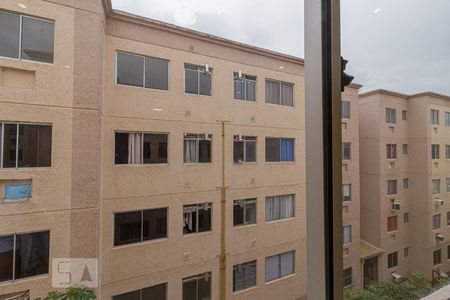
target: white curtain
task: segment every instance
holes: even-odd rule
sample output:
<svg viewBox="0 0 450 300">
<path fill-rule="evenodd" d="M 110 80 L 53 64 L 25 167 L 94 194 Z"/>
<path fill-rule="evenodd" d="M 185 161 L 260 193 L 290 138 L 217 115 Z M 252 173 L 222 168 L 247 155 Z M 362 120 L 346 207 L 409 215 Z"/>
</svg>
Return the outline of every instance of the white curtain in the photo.
<svg viewBox="0 0 450 300">
<path fill-rule="evenodd" d="M 289 218 L 294 216 L 294 199 L 293 195 L 282 195 L 284 196 L 280 196 L 279 204 L 280 206 L 280 219 Z"/>
<path fill-rule="evenodd" d="M 129 134 L 128 153 L 128 163 L 131 164 L 142 164 L 143 153 L 142 134 L 140 133 L 131 133 Z"/>
<path fill-rule="evenodd" d="M 281 95 L 280 104 L 282 105 L 289 106 L 293 106 L 293 85 L 289 84 L 282 83 L 281 86 Z"/>
<path fill-rule="evenodd" d="M 185 163 L 197 163 L 197 154 L 196 156 L 197 150 L 197 141 L 195 140 L 185 140 Z"/>
</svg>

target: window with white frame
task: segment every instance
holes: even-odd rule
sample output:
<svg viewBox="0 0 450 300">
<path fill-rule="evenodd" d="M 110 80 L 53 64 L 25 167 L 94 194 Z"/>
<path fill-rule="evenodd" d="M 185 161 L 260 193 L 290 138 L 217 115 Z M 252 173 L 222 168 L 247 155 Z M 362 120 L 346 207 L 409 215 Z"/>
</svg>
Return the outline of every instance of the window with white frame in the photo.
<svg viewBox="0 0 450 300">
<path fill-rule="evenodd" d="M 265 281 L 267 282 L 293 274 L 295 271 L 295 251 L 291 251 L 279 254 L 267 257 L 266 256 L 265 263 Z"/>
<path fill-rule="evenodd" d="M 440 155 L 439 156 L 440 145 L 438 144 L 433 144 L 432 143 L 431 148 L 432 159 L 439 159 Z"/>
<path fill-rule="evenodd" d="M 433 109 L 431 109 L 431 121 L 432 125 L 439 125 L 439 110 Z"/>
<path fill-rule="evenodd" d="M 184 163 L 211 163 L 212 141 L 212 134 L 202 134 L 184 133 Z"/>
<path fill-rule="evenodd" d="M 52 137 L 52 125 L 33 124 L 13 123 L 0 123 L 0 168 L 26 168 L 47 167 L 51 167 Z"/>
<path fill-rule="evenodd" d="M 396 124 L 396 109 L 392 108 L 387 108 L 385 109 L 386 117 L 386 123 Z"/>
<path fill-rule="evenodd" d="M 168 133 L 154 133 L 132 132 L 115 132 L 115 164 L 153 164 L 168 163 Z"/>
<path fill-rule="evenodd" d="M 351 105 L 350 101 L 347 101 L 343 100 L 341 104 L 341 109 L 342 119 L 350 119 L 350 111 Z"/>
<path fill-rule="evenodd" d="M 205 273 L 196 275 L 191 277 L 183 278 L 182 283 L 182 300 L 211 300 L 211 283 L 212 279 L 211 276 L 211 272 L 207 272 Z"/>
<path fill-rule="evenodd" d="M 344 245 L 349 244 L 352 242 L 352 226 L 350 225 L 345 225 L 347 226 L 343 226 L 343 243 Z"/>
<path fill-rule="evenodd" d="M 256 276 L 257 260 L 239 264 L 233 266 L 233 292 L 235 292 L 247 289 L 256 286 Z"/>
<path fill-rule="evenodd" d="M 197 66 L 193 65 L 185 64 L 184 71 L 185 69 L 185 93 L 192 94 L 211 96 L 212 94 L 212 75 L 213 69 L 209 67 Z"/>
<path fill-rule="evenodd" d="M 265 81 L 265 85 L 266 103 L 275 104 L 286 106 L 293 106 L 294 85 L 291 83 L 283 82 L 274 80 L 266 79 Z"/>
<path fill-rule="evenodd" d="M 0 236 L 0 271 L 0 282 L 10 281 L 49 273 L 49 257 L 50 235 L 50 231 L 41 231 L 39 232 L 25 233 L 5 235 Z"/>
<path fill-rule="evenodd" d="M 433 230 L 437 230 L 441 228 L 441 214 L 435 214 L 434 216 L 433 214 L 432 221 L 432 228 Z"/>
<path fill-rule="evenodd" d="M 54 29 L 55 25 L 54 21 L 18 14 L 2 11 L 0 11 L 0 35 L 1 39 L 0 48 L 0 56 L 19 59 L 48 63 L 53 63 L 54 57 Z"/>
<path fill-rule="evenodd" d="M 346 288 L 352 286 L 352 269 L 351 267 L 343 270 L 343 287 Z"/>
<path fill-rule="evenodd" d="M 112 297 L 112 300 L 149 300 L 147 299 L 156 300 L 166 300 L 167 298 L 167 283 L 163 283 L 157 285 L 133 291 L 118 295 Z"/>
<path fill-rule="evenodd" d="M 352 200 L 351 199 L 352 191 L 351 193 L 352 188 L 351 190 L 352 185 L 350 184 L 343 184 L 342 187 L 342 198 L 343 202 L 348 201 Z"/>
<path fill-rule="evenodd" d="M 437 194 L 440 193 L 440 179 L 432 179 L 432 192 L 433 194 Z"/>
<path fill-rule="evenodd" d="M 116 52 L 116 80 L 117 84 L 127 85 L 162 90 L 168 90 L 169 82 L 169 61 L 164 59 L 140 55 L 121 52 Z"/>
<path fill-rule="evenodd" d="M 234 74 L 234 99 L 241 100 L 252 101 L 256 101 L 256 78 L 257 77 L 243 74 L 236 72 Z"/>
<path fill-rule="evenodd" d="M 233 145 L 233 163 L 238 164 L 249 162 L 256 162 L 256 137 L 251 136 L 247 136 L 235 135 Z"/>
<path fill-rule="evenodd" d="M 387 180 L 387 194 L 390 195 L 396 195 L 397 193 L 397 180 Z"/>
<path fill-rule="evenodd" d="M 211 231 L 212 211 L 212 204 L 211 202 L 205 203 L 189 205 L 183 205 L 183 234 L 188 234 L 204 232 Z"/>
<path fill-rule="evenodd" d="M 244 226 L 252 224 L 256 224 L 256 206 L 257 198 L 250 198 L 248 199 L 244 199 L 234 200 L 233 205 L 233 224 L 236 228 L 236 226 Z"/>
<path fill-rule="evenodd" d="M 265 145 L 265 152 L 266 162 L 277 162 L 290 161 L 294 161 L 294 147 L 295 143 L 294 139 L 290 138 L 283 138 L 267 137 L 265 140 L 266 144 Z"/>
<path fill-rule="evenodd" d="M 266 222 L 284 219 L 291 218 L 295 216 L 295 196 L 293 193 L 288 195 L 283 195 L 266 197 L 265 202 L 265 216 Z"/>
<path fill-rule="evenodd" d="M 396 159 L 397 157 L 397 151 L 396 144 L 386 144 L 386 155 L 387 159 Z"/>
</svg>

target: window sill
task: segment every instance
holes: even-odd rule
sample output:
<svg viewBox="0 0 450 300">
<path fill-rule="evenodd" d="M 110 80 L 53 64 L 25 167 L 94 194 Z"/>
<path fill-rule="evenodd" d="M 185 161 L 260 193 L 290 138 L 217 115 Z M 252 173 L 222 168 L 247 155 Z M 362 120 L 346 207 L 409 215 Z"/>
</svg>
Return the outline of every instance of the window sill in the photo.
<svg viewBox="0 0 450 300">
<path fill-rule="evenodd" d="M 245 162 L 239 163 L 233 162 L 233 165 L 237 166 L 242 165 L 257 165 L 257 162 Z"/>
<path fill-rule="evenodd" d="M 265 104 L 276 106 L 280 107 L 291 108 L 295 108 L 295 107 L 294 105 L 290 106 L 288 105 L 284 105 L 273 103 L 271 103 L 265 102 Z"/>
<path fill-rule="evenodd" d="M 194 237 L 196 237 L 206 235 L 212 234 L 212 230 L 209 231 L 193 233 L 189 233 L 185 234 L 183 232 L 183 238 Z"/>
<path fill-rule="evenodd" d="M 242 229 L 254 227 L 258 224 L 256 223 L 252 224 L 244 225 L 239 225 L 233 226 L 233 229 L 240 230 L 238 229 Z"/>
<path fill-rule="evenodd" d="M 205 166 L 212 165 L 212 162 L 207 162 L 203 163 L 183 163 L 184 166 Z"/>
<path fill-rule="evenodd" d="M 255 103 L 258 101 L 254 100 L 239 99 L 234 98 L 232 99 L 240 102 L 249 103 Z"/>
<path fill-rule="evenodd" d="M 210 95 L 196 94 L 192 93 L 184 92 L 185 96 L 189 96 L 204 97 L 212 97 L 212 94 Z"/>
<path fill-rule="evenodd" d="M 247 292 L 254 290 L 258 287 L 256 285 L 245 289 L 233 292 L 233 295 L 237 295 Z"/>
<path fill-rule="evenodd" d="M 43 279 L 47 278 L 49 277 L 49 273 L 44 274 L 36 275 L 24 278 L 17 279 L 5 281 L 0 282 L 0 286 L 9 285 L 17 283 L 24 283 L 28 281 Z"/>
<path fill-rule="evenodd" d="M 34 171 L 47 170 L 51 170 L 52 167 L 22 167 L 14 168 L 16 167 L 13 167 L 9 168 L 0 168 L 0 171 Z"/>
<path fill-rule="evenodd" d="M 138 86 L 130 85 L 119 83 L 116 80 L 116 85 L 121 87 L 130 88 L 140 89 L 145 90 L 161 92 L 168 92 L 171 90 L 167 89 L 168 90 L 162 89 L 150 88 L 142 86 Z"/>
<path fill-rule="evenodd" d="M 272 281 L 265 282 L 265 285 L 269 285 L 274 284 L 278 282 L 295 276 L 296 274 L 297 273 L 293 273 L 276 279 L 270 280 Z"/>
<path fill-rule="evenodd" d="M 122 245 L 114 246 L 113 244 L 113 249 L 120 249 L 130 247 L 141 246 L 153 243 L 163 242 L 164 241 L 168 241 L 169 238 L 167 237 L 163 238 L 161 238 L 150 240 L 145 241 L 141 242 L 131 243 Z"/>
<path fill-rule="evenodd" d="M 119 168 L 126 167 L 143 167 L 160 166 L 167 166 L 170 164 L 168 163 L 148 163 L 144 164 L 145 163 L 141 164 L 114 164 L 114 166 Z"/>
<path fill-rule="evenodd" d="M 30 198 L 14 199 L 0 199 L 0 205 L 3 204 L 8 204 L 19 203 L 23 203 L 28 201 L 32 199 L 31 196 Z"/>
<path fill-rule="evenodd" d="M 28 64 L 32 63 L 31 64 L 43 65 L 48 66 L 53 66 L 55 65 L 54 62 L 52 63 L 43 62 L 31 60 L 29 60 L 21 58 L 14 58 L 10 57 L 0 56 L 1 59 L 10 60 L 8 61 L 17 62 L 23 62 Z"/>
<path fill-rule="evenodd" d="M 267 221 L 264 223 L 269 224 L 281 222 L 285 222 L 290 221 L 295 219 L 295 216 L 293 217 L 286 218 L 280 219 Z"/>
<path fill-rule="evenodd" d="M 271 165 L 280 164 L 294 164 L 297 162 L 293 161 L 265 161 L 265 164 Z"/>
</svg>

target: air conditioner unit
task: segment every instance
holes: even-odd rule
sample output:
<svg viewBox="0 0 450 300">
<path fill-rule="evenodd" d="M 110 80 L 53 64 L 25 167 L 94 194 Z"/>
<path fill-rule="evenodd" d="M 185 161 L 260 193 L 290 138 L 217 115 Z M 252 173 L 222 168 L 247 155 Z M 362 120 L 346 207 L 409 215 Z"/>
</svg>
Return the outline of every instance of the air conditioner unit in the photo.
<svg viewBox="0 0 450 300">
<path fill-rule="evenodd" d="M 204 139 L 210 141 L 212 140 L 212 134 L 210 134 L 204 133 Z"/>
<path fill-rule="evenodd" d="M 205 67 L 205 72 L 208 73 L 210 72 L 210 69 L 208 64 L 206 64 Z"/>
<path fill-rule="evenodd" d="M 444 241 L 445 238 L 444 235 L 440 234 L 441 233 L 436 233 L 435 237 L 436 239 L 436 240 L 440 241 Z"/>
<path fill-rule="evenodd" d="M 243 141 L 244 139 L 243 135 L 238 135 L 238 141 Z"/>
<path fill-rule="evenodd" d="M 400 202 L 394 201 L 392 204 L 392 211 L 399 211 L 401 207 L 401 206 Z"/>
<path fill-rule="evenodd" d="M 398 283 L 402 281 L 402 277 L 399 273 L 395 272 L 393 272 L 392 275 L 393 281 Z"/>
<path fill-rule="evenodd" d="M 444 201 L 440 199 L 435 199 L 434 202 L 436 206 L 442 206 L 444 203 Z"/>
</svg>

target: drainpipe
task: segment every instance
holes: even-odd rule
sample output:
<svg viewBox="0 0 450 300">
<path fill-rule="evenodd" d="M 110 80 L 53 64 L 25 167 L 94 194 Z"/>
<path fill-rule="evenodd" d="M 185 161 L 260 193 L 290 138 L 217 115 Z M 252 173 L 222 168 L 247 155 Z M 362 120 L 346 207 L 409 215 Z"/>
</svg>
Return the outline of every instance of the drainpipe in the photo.
<svg viewBox="0 0 450 300">
<path fill-rule="evenodd" d="M 226 277 L 227 273 L 226 266 L 226 226 L 226 192 L 227 186 L 225 186 L 225 141 L 226 143 L 225 134 L 225 123 L 229 123 L 229 121 L 217 121 L 221 123 L 222 148 L 221 159 L 221 184 L 220 188 L 221 192 L 221 217 L 220 232 L 221 238 L 220 261 L 220 266 L 219 264 L 220 272 L 220 300 L 226 300 Z"/>
</svg>

